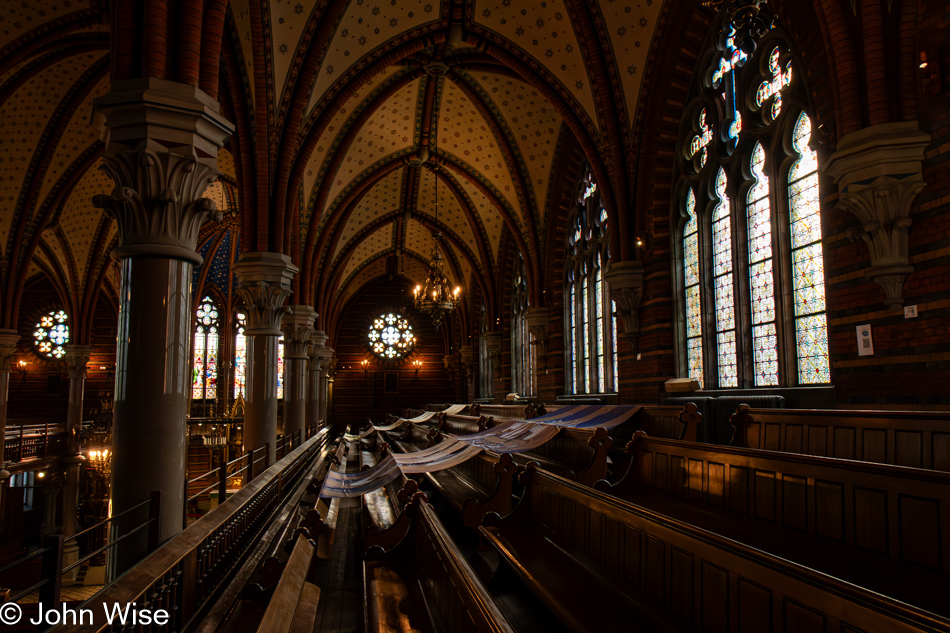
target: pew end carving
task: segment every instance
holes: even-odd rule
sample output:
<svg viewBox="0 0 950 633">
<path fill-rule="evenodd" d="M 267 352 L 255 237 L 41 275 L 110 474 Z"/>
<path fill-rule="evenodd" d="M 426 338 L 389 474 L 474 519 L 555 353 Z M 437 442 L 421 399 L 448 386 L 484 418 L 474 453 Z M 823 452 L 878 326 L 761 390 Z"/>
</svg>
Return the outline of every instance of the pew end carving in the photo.
<svg viewBox="0 0 950 633">
<path fill-rule="evenodd" d="M 684 425 L 681 433 L 677 439 L 685 441 L 698 442 L 700 426 L 702 423 L 702 415 L 698 411 L 698 406 L 694 403 L 690 402 L 685 405 L 682 412 L 678 415 L 679 419 Z"/>
<path fill-rule="evenodd" d="M 565 472 L 562 476 L 587 486 L 594 487 L 595 482 L 608 480 L 610 475 L 608 453 L 614 442 L 604 427 L 598 427 L 588 441 L 588 446 L 594 450 L 586 467 L 576 474 L 572 471 Z"/>
<path fill-rule="evenodd" d="M 498 476 L 498 480 L 495 489 L 488 499 L 483 502 L 473 498 L 466 500 L 463 506 L 463 525 L 475 529 L 480 525 L 486 514 L 493 513 L 503 517 L 511 513 L 512 508 L 513 482 L 519 468 L 513 461 L 510 454 L 501 454 L 499 461 L 494 465 L 493 470 Z"/>
</svg>

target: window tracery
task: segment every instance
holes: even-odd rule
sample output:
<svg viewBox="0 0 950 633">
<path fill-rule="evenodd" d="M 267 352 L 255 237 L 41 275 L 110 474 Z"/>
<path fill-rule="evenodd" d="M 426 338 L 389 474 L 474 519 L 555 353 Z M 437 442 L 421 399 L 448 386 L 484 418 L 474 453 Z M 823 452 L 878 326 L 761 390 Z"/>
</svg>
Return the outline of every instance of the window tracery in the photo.
<svg viewBox="0 0 950 633">
<path fill-rule="evenodd" d="M 578 203 L 569 221 L 565 286 L 565 316 L 567 323 L 566 361 L 569 368 L 567 389 L 572 394 L 617 392 L 618 377 L 617 354 L 617 309 L 610 297 L 608 285 L 604 278 L 604 267 L 609 257 L 608 221 L 592 172 L 587 168 L 579 186 Z"/>
<path fill-rule="evenodd" d="M 60 359 L 65 355 L 65 346 L 69 341 L 70 336 L 67 313 L 63 310 L 54 310 L 45 315 L 41 316 L 34 329 L 34 345 L 37 352 L 42 356 L 49 358 Z"/>
<path fill-rule="evenodd" d="M 512 383 L 513 391 L 522 395 L 527 396 L 534 394 L 534 358 L 526 316 L 528 306 L 527 289 L 523 257 L 519 254 L 514 269 L 511 305 L 512 309 Z"/>
<path fill-rule="evenodd" d="M 217 305 L 207 294 L 202 300 L 196 312 L 196 325 L 193 352 L 193 374 L 192 399 L 197 400 L 210 400 L 216 397 L 218 366 L 219 340 L 219 314 Z"/>
<path fill-rule="evenodd" d="M 682 346 L 680 374 L 696 378 L 704 388 L 769 387 L 827 383 L 831 381 L 825 312 L 817 154 L 810 145 L 812 125 L 800 73 L 793 73 L 795 60 L 779 29 L 774 28 L 763 36 L 751 55 L 735 46 L 732 27 L 724 24 L 717 39 L 717 50 L 704 58 L 707 71 L 699 74 L 684 117 L 675 216 L 679 221 L 674 247 L 681 256 L 682 273 L 676 276 Z"/>
</svg>

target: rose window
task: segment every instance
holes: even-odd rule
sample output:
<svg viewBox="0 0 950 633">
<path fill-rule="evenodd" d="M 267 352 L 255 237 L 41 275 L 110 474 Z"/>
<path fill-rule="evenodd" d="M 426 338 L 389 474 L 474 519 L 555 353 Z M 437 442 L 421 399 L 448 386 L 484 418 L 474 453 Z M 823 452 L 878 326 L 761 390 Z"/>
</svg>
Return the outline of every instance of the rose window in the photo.
<svg viewBox="0 0 950 633">
<path fill-rule="evenodd" d="M 368 339 L 371 351 L 378 357 L 385 360 L 394 360 L 403 358 L 412 351 L 416 341 L 412 328 L 405 316 L 389 313 L 380 316 L 374 320 L 369 330 Z"/>
</svg>

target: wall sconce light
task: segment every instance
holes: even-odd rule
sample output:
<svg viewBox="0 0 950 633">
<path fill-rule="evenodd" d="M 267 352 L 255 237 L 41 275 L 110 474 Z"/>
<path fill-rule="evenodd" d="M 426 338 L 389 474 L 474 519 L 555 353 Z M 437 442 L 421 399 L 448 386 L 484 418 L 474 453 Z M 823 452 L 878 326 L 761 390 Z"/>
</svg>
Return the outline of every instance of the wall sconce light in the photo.
<svg viewBox="0 0 950 633">
<path fill-rule="evenodd" d="M 19 360 L 13 369 L 13 371 L 19 378 L 21 383 L 25 383 L 27 378 L 27 369 L 28 363 L 24 360 Z"/>
<path fill-rule="evenodd" d="M 417 375 L 423 364 L 421 360 L 415 360 L 411 362 L 411 365 Z"/>
</svg>

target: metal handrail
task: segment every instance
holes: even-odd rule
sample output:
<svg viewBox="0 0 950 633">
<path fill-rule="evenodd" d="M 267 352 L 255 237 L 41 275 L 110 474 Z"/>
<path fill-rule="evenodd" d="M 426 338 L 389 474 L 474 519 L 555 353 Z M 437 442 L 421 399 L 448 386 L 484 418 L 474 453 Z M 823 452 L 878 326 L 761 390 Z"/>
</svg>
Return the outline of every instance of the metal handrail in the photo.
<svg viewBox="0 0 950 633">
<path fill-rule="evenodd" d="M 16 560 L 13 561 L 0 569 L 0 574 L 12 568 L 29 560 L 45 553 L 50 550 L 47 546 L 46 548 L 41 548 Z"/>
<path fill-rule="evenodd" d="M 39 582 L 10 598 L 9 602 L 15 602 L 50 582 L 50 579 L 44 579 L 39 581 Z"/>
<path fill-rule="evenodd" d="M 126 533 L 89 554 L 63 569 L 63 574 L 67 573 L 78 566 L 102 552 L 112 547 L 144 528 L 157 521 L 155 518 L 150 518 L 141 524 Z"/>
<path fill-rule="evenodd" d="M 125 510 L 118 514 L 108 518 L 75 534 L 64 539 L 66 541 L 74 540 L 80 536 L 95 529 L 100 527 L 125 515 L 132 512 L 145 505 L 151 503 L 151 499 L 146 499 L 146 500 Z M 0 570 L 1 573 L 4 570 Z"/>
</svg>

